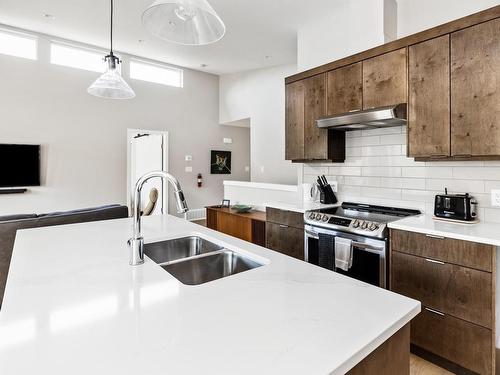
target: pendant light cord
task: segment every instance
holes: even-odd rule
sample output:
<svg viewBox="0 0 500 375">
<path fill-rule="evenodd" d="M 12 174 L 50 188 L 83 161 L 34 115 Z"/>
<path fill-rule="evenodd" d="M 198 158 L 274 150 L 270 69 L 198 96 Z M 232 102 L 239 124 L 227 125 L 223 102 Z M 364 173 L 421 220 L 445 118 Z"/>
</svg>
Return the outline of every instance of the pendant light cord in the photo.
<svg viewBox="0 0 500 375">
<path fill-rule="evenodd" d="M 110 29 L 110 46 L 111 56 L 113 53 L 113 19 L 114 7 L 113 0 L 110 0 L 111 12 L 110 11 L 111 16 Z"/>
</svg>

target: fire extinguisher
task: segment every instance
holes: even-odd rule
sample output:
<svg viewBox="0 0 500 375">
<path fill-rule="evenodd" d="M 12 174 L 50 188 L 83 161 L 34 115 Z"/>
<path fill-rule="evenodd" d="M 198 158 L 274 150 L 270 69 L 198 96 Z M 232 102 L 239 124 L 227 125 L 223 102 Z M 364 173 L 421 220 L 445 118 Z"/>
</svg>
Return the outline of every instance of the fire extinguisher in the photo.
<svg viewBox="0 0 500 375">
<path fill-rule="evenodd" d="M 200 172 L 197 177 L 197 183 L 198 187 L 202 187 L 202 182 L 203 182 L 202 178 L 202 174 Z"/>
</svg>

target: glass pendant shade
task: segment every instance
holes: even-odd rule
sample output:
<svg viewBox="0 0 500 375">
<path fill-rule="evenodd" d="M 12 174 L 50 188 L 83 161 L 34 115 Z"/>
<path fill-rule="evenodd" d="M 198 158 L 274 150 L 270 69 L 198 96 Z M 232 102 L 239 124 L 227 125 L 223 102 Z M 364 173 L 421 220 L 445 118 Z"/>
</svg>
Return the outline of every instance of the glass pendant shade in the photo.
<svg viewBox="0 0 500 375">
<path fill-rule="evenodd" d="M 87 90 L 88 93 L 98 97 L 112 99 L 130 99 L 135 97 L 135 93 L 122 77 L 117 66 L 114 64 L 109 64 L 107 69 Z"/>
<path fill-rule="evenodd" d="M 144 12 L 142 16 L 142 21 L 145 28 L 152 34 L 164 40 L 186 45 L 203 45 L 213 43 L 221 39 L 225 33 L 225 25 L 215 11 L 206 0 L 156 0 Z"/>
</svg>

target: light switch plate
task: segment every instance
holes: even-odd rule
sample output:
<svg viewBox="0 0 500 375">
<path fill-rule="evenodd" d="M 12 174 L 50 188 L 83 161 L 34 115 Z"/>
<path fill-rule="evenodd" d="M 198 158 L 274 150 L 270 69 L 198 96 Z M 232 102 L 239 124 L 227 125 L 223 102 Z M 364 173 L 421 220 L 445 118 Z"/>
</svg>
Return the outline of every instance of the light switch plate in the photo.
<svg viewBox="0 0 500 375">
<path fill-rule="evenodd" d="M 192 172 L 192 167 L 190 166 L 186 166 L 185 168 L 185 172 Z"/>
<path fill-rule="evenodd" d="M 500 207 L 500 189 L 494 189 L 496 190 L 491 190 L 491 205 L 494 207 Z"/>
<path fill-rule="evenodd" d="M 223 138 L 223 143 L 228 144 L 232 144 L 232 138 Z"/>
</svg>

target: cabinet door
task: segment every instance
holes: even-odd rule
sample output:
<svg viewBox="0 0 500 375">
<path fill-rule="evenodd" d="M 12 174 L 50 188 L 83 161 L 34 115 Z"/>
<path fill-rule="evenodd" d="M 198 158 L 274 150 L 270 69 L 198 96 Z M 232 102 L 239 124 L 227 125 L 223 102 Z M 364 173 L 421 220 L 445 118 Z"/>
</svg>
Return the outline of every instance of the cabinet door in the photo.
<svg viewBox="0 0 500 375">
<path fill-rule="evenodd" d="M 266 225 L 266 247 L 268 248 L 301 260 L 304 260 L 304 231 L 300 229 L 284 225 L 267 222 Z"/>
<path fill-rule="evenodd" d="M 408 133 L 408 155 L 412 157 L 445 157 L 450 155 L 450 87 L 449 34 L 441 37 L 429 40 L 409 47 L 409 102 Z"/>
<path fill-rule="evenodd" d="M 327 114 L 332 115 L 344 113 L 355 110 L 362 110 L 362 63 L 360 62 L 354 64 L 336 69 L 332 71 L 328 72 L 327 83 L 327 88 L 328 92 L 327 97 Z"/>
<path fill-rule="evenodd" d="M 302 80 L 286 85 L 285 90 L 286 90 L 285 131 L 285 160 L 297 160 L 304 159 L 304 119 L 305 97 L 305 88 Z"/>
<path fill-rule="evenodd" d="M 492 331 L 483 327 L 453 317 L 446 314 L 443 315 L 429 310 L 424 306 L 422 306 L 422 312 L 415 318 L 411 322 L 411 343 L 432 353 L 436 354 L 478 374 L 492 374 L 494 366 Z"/>
<path fill-rule="evenodd" d="M 424 305 L 442 312 L 488 328 L 493 328 L 493 309 L 492 305 L 493 285 L 491 273 L 472 269 L 442 262 L 427 258 L 422 258 L 397 252 L 392 252 L 392 290 L 396 292 L 418 300 Z"/>
<path fill-rule="evenodd" d="M 304 149 L 304 153 L 305 159 L 312 160 L 324 160 L 328 159 L 328 130 L 318 128 L 315 121 L 326 115 L 326 73 L 304 79 L 305 95 L 304 120 L 305 118 L 304 135 L 305 140 Z"/>
<path fill-rule="evenodd" d="M 366 109 L 393 105 L 401 103 L 407 103 L 407 60 L 406 47 L 398 50 L 391 52 L 372 58 L 363 61 L 363 108 Z"/>
<path fill-rule="evenodd" d="M 451 150 L 452 156 L 500 156 L 500 17 L 491 21 L 467 28 L 451 34 Z"/>
<path fill-rule="evenodd" d="M 217 230 L 223 233 L 245 240 L 251 242 L 252 240 L 252 226 L 251 219 L 229 213 L 222 212 L 218 212 L 217 217 Z"/>
</svg>

